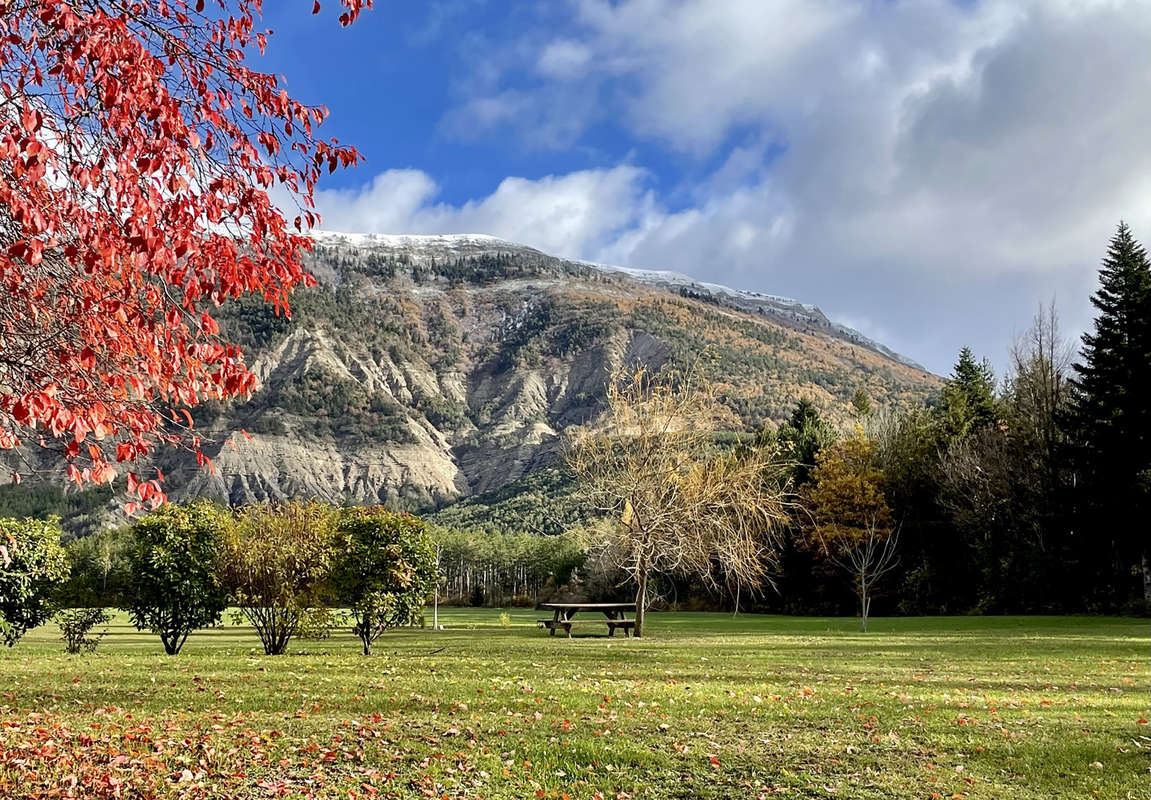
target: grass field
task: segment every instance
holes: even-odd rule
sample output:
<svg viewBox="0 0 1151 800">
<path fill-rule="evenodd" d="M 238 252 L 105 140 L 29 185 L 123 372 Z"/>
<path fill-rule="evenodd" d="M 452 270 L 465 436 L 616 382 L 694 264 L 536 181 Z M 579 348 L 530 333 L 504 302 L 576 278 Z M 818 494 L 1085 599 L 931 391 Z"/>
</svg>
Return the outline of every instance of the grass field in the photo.
<svg viewBox="0 0 1151 800">
<path fill-rule="evenodd" d="M 209 797 L 758 798 L 1151 798 L 1151 671 L 1151 623 L 1145 620 L 1089 618 L 979 618 L 875 619 L 872 633 L 858 634 L 855 621 L 704 614 L 655 614 L 645 640 L 608 639 L 597 625 L 571 640 L 549 636 L 533 627 L 539 612 L 512 610 L 508 626 L 491 610 L 442 611 L 446 631 L 407 630 L 385 635 L 375 656 L 363 658 L 350 634 L 319 642 L 297 642 L 299 654 L 270 658 L 258 654 L 252 631 L 231 626 L 195 634 L 179 657 L 163 657 L 157 638 L 133 632 L 119 616 L 96 654 L 66 657 L 52 627 L 42 628 L 0 655 L 0 797 Z"/>
</svg>

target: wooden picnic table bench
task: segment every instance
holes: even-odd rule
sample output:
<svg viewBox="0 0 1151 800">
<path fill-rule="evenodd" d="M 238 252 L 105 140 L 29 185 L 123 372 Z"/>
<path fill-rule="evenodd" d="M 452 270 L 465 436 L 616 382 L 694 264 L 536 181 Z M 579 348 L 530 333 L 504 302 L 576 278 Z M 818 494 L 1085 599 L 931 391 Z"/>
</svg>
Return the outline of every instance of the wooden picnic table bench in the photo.
<svg viewBox="0 0 1151 800">
<path fill-rule="evenodd" d="M 536 607 L 542 610 L 554 610 L 553 618 L 536 620 L 540 627 L 549 629 L 550 635 L 554 636 L 557 629 L 563 629 L 570 639 L 572 624 L 589 623 L 600 624 L 601 620 L 591 619 L 573 621 L 573 617 L 579 612 L 584 611 L 599 612 L 604 614 L 609 636 L 614 636 L 616 629 L 624 629 L 625 636 L 629 636 L 635 625 L 634 619 L 627 619 L 627 612 L 635 613 L 636 605 L 633 601 L 621 603 L 543 603 Z"/>
</svg>

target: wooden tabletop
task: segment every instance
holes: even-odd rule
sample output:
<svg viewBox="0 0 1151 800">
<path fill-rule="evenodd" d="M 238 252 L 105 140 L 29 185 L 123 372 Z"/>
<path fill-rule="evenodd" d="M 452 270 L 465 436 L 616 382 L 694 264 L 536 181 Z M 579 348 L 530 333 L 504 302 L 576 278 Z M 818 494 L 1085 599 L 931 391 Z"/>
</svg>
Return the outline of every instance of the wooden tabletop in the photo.
<svg viewBox="0 0 1151 800">
<path fill-rule="evenodd" d="M 616 610 L 633 609 L 637 606 L 635 602 L 621 602 L 619 603 L 543 603 L 538 606 L 542 609 L 571 609 L 590 610 L 611 609 Z"/>
</svg>

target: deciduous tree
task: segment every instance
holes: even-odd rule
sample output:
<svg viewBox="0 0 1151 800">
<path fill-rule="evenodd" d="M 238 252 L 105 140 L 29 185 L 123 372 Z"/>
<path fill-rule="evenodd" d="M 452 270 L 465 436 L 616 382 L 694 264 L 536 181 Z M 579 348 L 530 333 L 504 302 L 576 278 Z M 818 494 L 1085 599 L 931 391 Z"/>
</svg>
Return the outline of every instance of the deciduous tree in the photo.
<svg viewBox="0 0 1151 800">
<path fill-rule="evenodd" d="M 291 100 L 278 78 L 247 67 L 246 56 L 265 47 L 268 33 L 257 26 L 261 0 L 84 0 L 0 0 L 0 449 L 60 447 L 70 479 L 108 483 L 117 476 L 116 462 L 131 462 L 161 443 L 186 443 L 205 463 L 186 408 L 207 399 L 244 395 L 256 382 L 238 348 L 221 339 L 210 310 L 229 299 L 254 293 L 286 314 L 291 289 L 310 280 L 301 266 L 301 253 L 311 245 L 303 231 L 316 223 L 311 195 L 322 172 L 358 162 L 356 150 L 317 137 L 327 111 Z M 164 499 L 159 483 L 128 473 L 128 491 L 154 507 Z M 372 0 L 342 0 L 342 24 L 351 23 Z M 268 193 L 278 190 L 300 209 L 288 223 Z"/>
<path fill-rule="evenodd" d="M 860 605 L 862 629 L 866 632 L 875 584 L 895 567 L 897 536 L 893 531 L 891 511 L 882 490 L 883 474 L 877 465 L 875 444 L 858 426 L 853 434 L 821 450 L 806 496 L 812 523 L 811 534 L 814 544 L 828 559 L 851 575 Z"/>
<path fill-rule="evenodd" d="M 636 587 L 635 636 L 642 636 L 651 576 L 662 574 L 689 575 L 718 586 L 717 573 L 725 583 L 753 588 L 768 580 L 777 556 L 780 530 L 786 523 L 785 495 L 774 450 L 757 446 L 740 453 L 716 448 L 713 433 L 736 423 L 731 414 L 718 403 L 713 391 L 688 376 L 664 372 L 652 374 L 642 367 L 633 371 L 616 370 L 606 388 L 608 411 L 601 424 L 575 433 L 568 458 L 588 503 L 611 517 L 606 539 L 597 544 Z"/>
<path fill-rule="evenodd" d="M 130 579 L 126 607 L 136 628 L 158 633 L 168 656 L 178 654 L 192 631 L 217 624 L 227 604 L 227 594 L 218 574 L 217 565 L 224 536 L 232 521 L 227 511 L 206 501 L 200 501 L 181 506 L 168 505 L 146 516 L 133 526 L 134 547 L 129 558 Z"/>
<path fill-rule="evenodd" d="M 0 637 L 6 645 L 12 646 L 29 630 L 47 622 L 53 611 L 53 601 L 55 590 L 67 580 L 68 566 L 66 555 L 60 543 L 61 530 L 55 520 L 46 521 L 31 519 L 20 520 L 0 518 L 0 541 L 5 549 L 0 554 Z"/>
<path fill-rule="evenodd" d="M 435 549 L 424 524 L 419 518 L 378 508 L 361 508 L 341 512 L 336 527 L 336 552 L 332 583 L 335 598 L 349 609 L 355 623 L 352 631 L 361 639 L 364 655 L 370 655 L 372 643 L 386 630 L 411 623 L 417 619 L 438 578 Z"/>
<path fill-rule="evenodd" d="M 244 510 L 236 524 L 228 526 L 221 554 L 221 576 L 242 616 L 254 626 L 267 655 L 283 655 L 307 611 L 319 604 L 334 564 L 333 509 L 321 503 L 288 502 L 277 505 L 253 505 Z"/>
</svg>

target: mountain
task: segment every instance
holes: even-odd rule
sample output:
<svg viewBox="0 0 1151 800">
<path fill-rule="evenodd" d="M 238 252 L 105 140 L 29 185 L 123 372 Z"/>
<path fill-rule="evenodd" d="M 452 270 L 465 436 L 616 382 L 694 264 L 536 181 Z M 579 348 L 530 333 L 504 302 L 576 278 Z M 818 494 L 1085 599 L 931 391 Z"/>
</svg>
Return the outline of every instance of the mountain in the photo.
<svg viewBox="0 0 1151 800">
<path fill-rule="evenodd" d="M 697 364 L 750 431 L 785 418 L 800 397 L 812 398 L 832 419 L 847 420 L 849 398 L 861 386 L 878 405 L 923 401 L 941 382 L 905 358 L 828 319 L 818 308 L 794 300 L 703 283 L 676 273 L 621 268 L 564 259 L 486 235 L 397 236 L 319 233 L 308 266 L 320 283 L 296 294 L 290 321 L 254 299 L 227 304 L 218 315 L 225 335 L 243 346 L 262 386 L 247 402 L 209 405 L 196 409 L 195 418 L 215 470 L 200 470 L 186 453 L 166 452 L 157 457 L 174 499 L 203 495 L 235 503 L 303 495 L 348 503 L 381 503 L 423 511 L 486 493 L 514 494 L 520 484 L 547 483 L 566 429 L 600 414 L 606 376 L 621 362 Z"/>
</svg>

